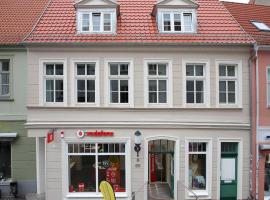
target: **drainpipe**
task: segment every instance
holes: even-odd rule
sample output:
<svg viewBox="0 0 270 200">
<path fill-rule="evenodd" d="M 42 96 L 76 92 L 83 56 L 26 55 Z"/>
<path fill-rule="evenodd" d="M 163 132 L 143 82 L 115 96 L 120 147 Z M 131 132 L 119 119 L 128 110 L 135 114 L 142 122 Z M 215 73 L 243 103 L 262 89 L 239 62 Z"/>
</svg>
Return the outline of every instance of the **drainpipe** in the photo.
<svg viewBox="0 0 270 200">
<path fill-rule="evenodd" d="M 258 160 L 259 156 L 257 140 L 257 132 L 259 124 L 259 63 L 258 54 L 259 46 L 256 44 L 254 44 L 255 55 L 256 61 L 256 127 L 255 125 L 256 130 L 256 134 L 256 166 L 256 197 L 258 193 L 259 195 L 258 186 L 257 188 L 258 178 L 258 174 L 259 164 Z"/>
</svg>

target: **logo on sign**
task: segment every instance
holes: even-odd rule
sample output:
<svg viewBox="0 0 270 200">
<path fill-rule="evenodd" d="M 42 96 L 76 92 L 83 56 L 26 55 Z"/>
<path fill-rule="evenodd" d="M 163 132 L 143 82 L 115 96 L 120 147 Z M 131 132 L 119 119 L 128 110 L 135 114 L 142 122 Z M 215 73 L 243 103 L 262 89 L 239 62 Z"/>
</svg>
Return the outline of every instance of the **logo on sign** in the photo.
<svg viewBox="0 0 270 200">
<path fill-rule="evenodd" d="M 78 130 L 77 133 L 77 137 L 82 138 L 86 135 L 85 134 L 84 131 L 80 130 Z"/>
</svg>

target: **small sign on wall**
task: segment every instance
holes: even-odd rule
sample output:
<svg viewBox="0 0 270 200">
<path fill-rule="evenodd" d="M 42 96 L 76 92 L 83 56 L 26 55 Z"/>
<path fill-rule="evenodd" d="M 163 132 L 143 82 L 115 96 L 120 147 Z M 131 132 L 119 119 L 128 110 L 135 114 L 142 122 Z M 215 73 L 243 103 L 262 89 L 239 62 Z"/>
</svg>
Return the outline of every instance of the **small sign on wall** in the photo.
<svg viewBox="0 0 270 200">
<path fill-rule="evenodd" d="M 78 138 L 82 138 L 86 136 L 91 137 L 110 137 L 114 136 L 114 132 L 106 131 L 100 130 L 102 131 L 88 131 L 78 130 L 76 134 Z"/>
</svg>

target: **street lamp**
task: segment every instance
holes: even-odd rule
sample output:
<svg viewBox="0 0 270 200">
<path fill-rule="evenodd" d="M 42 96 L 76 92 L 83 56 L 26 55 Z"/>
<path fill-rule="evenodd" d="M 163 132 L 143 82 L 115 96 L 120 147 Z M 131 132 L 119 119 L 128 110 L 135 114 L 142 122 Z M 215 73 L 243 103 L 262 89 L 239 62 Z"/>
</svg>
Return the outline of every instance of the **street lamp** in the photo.
<svg viewBox="0 0 270 200">
<path fill-rule="evenodd" d="M 137 131 L 134 133 L 135 137 L 135 145 L 134 149 L 136 153 L 137 151 L 137 157 L 139 157 L 139 153 L 141 149 L 141 135 L 142 135 L 140 131 Z"/>
</svg>

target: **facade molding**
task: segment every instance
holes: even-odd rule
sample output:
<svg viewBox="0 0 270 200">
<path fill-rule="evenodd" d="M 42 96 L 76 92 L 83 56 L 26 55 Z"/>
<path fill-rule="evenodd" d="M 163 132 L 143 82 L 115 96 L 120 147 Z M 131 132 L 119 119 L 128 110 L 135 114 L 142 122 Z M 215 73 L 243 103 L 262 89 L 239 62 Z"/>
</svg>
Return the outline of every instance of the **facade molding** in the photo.
<svg viewBox="0 0 270 200">
<path fill-rule="evenodd" d="M 8 115 L 0 115 L 0 121 L 8 121 L 6 120 L 11 121 L 25 121 L 27 119 L 26 115 L 10 115 L 6 114 Z"/>
</svg>

